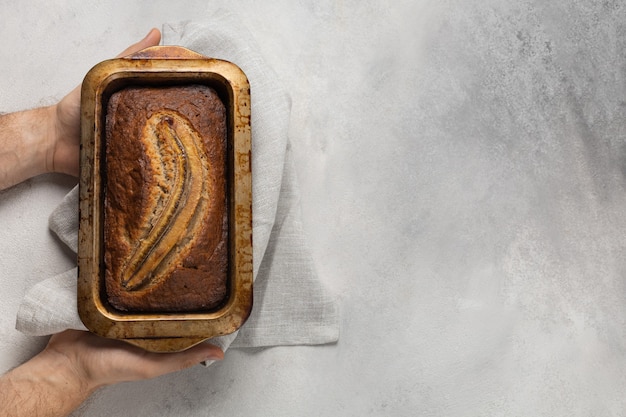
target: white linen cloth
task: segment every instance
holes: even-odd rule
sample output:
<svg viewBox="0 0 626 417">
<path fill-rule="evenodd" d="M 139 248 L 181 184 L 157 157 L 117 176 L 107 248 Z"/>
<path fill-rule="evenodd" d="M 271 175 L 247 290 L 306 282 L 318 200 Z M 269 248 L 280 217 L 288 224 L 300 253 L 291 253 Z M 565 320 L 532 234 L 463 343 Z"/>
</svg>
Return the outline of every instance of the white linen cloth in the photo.
<svg viewBox="0 0 626 417">
<path fill-rule="evenodd" d="M 300 218 L 298 189 L 289 149 L 288 129 L 290 108 L 289 98 L 272 71 L 262 59 L 249 33 L 229 12 L 217 10 L 206 24 L 187 22 L 164 25 L 163 30 L 163 44 L 181 45 L 210 57 L 228 60 L 241 67 L 251 82 L 254 270 L 254 307 L 250 318 L 238 332 L 211 340 L 225 350 L 229 347 L 251 347 L 304 344 L 323 344 L 337 342 L 339 335 L 339 316 L 336 298 L 325 289 L 318 279 L 303 235 Z M 38 283 L 26 293 L 17 315 L 16 329 L 30 335 L 46 335 L 69 329 L 85 329 L 77 314 L 76 287 L 77 268 Z M 50 217 L 49 226 L 72 251 L 77 252 L 78 212 L 78 186 L 66 196 Z"/>
</svg>

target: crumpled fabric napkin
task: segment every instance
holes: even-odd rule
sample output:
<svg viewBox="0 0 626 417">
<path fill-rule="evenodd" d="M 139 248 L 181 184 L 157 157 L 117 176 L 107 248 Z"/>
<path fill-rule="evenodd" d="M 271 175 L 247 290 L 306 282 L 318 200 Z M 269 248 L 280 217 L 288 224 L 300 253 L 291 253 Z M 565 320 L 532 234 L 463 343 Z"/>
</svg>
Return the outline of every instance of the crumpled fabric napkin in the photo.
<svg viewBox="0 0 626 417">
<path fill-rule="evenodd" d="M 229 347 L 252 347 L 306 344 L 323 344 L 337 342 L 339 335 L 339 316 L 337 300 L 319 281 L 304 238 L 300 220 L 298 189 L 289 146 L 288 129 L 290 106 L 289 98 L 272 71 L 262 59 L 250 34 L 229 11 L 216 10 L 206 24 L 186 22 L 163 26 L 163 43 L 183 46 L 210 57 L 228 60 L 237 64 L 247 75 L 251 84 L 252 115 L 253 227 L 254 251 L 254 307 L 250 318 L 237 333 L 212 339 L 213 343 L 225 350 Z M 21 332 L 32 335 L 49 335 L 69 328 L 85 329 L 77 314 L 76 287 L 77 268 L 42 281 L 27 291 L 18 311 L 16 327 Z M 72 251 L 77 252 L 78 212 L 78 187 L 75 187 L 49 217 L 49 226 Z"/>
</svg>

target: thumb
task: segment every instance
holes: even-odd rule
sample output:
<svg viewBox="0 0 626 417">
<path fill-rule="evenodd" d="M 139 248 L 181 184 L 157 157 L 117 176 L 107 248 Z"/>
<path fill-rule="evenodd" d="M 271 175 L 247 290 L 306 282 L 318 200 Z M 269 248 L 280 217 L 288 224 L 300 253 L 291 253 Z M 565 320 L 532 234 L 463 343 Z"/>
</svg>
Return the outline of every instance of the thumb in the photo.
<svg viewBox="0 0 626 417">
<path fill-rule="evenodd" d="M 134 53 L 151 46 L 157 46 L 160 42 L 161 38 L 161 34 L 159 30 L 154 27 L 143 39 L 125 49 L 124 51 L 117 55 L 117 59 Z"/>
</svg>

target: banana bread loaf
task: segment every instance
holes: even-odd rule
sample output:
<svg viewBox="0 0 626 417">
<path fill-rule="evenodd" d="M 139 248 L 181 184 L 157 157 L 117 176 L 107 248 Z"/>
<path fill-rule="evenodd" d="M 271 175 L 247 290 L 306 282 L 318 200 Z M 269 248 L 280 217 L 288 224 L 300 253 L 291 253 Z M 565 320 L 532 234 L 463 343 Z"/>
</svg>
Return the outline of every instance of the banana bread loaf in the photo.
<svg viewBox="0 0 626 417">
<path fill-rule="evenodd" d="M 227 292 L 228 256 L 228 222 L 226 172 L 227 124 L 225 106 L 212 88 L 204 85 L 127 87 L 114 93 L 109 99 L 105 124 L 104 259 L 106 297 L 111 306 L 123 312 L 159 313 L 209 311 L 223 305 Z"/>
</svg>

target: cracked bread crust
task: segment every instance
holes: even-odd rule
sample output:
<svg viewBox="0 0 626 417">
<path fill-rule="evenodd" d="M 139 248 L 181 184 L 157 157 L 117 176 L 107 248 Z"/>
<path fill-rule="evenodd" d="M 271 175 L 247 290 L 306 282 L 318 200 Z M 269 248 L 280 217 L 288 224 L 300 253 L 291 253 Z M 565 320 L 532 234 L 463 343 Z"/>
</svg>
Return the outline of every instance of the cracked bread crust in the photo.
<svg viewBox="0 0 626 417">
<path fill-rule="evenodd" d="M 226 181 L 226 109 L 213 88 L 201 85 L 165 87 L 129 87 L 114 93 L 109 100 L 106 113 L 105 142 L 106 173 L 104 208 L 104 257 L 106 298 L 111 305 L 122 312 L 165 313 L 208 311 L 218 308 L 225 300 L 227 289 L 228 259 L 228 219 Z"/>
</svg>

